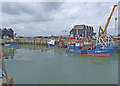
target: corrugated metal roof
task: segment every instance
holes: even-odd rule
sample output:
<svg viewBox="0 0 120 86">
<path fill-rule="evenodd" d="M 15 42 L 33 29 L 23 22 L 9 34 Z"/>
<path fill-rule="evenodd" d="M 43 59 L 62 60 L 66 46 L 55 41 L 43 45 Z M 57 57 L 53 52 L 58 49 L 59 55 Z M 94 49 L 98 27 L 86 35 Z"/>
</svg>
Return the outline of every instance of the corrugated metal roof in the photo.
<svg viewBox="0 0 120 86">
<path fill-rule="evenodd" d="M 86 26 L 84 25 L 76 25 L 75 24 L 74 29 L 82 29 Z"/>
</svg>

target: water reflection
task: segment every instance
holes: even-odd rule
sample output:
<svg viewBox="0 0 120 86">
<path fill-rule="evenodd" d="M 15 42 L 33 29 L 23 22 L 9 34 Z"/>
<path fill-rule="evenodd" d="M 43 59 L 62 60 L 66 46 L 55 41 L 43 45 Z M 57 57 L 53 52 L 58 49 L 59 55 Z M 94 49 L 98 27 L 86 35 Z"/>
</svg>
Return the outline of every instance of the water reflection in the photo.
<svg viewBox="0 0 120 86">
<path fill-rule="evenodd" d="M 45 50 L 47 50 L 45 49 L 49 47 L 41 45 L 28 44 L 21 44 L 20 43 L 19 48 L 27 48 L 31 50 L 41 50 L 39 51 L 43 50 L 41 51 Z"/>
<path fill-rule="evenodd" d="M 9 60 L 6 62 L 8 71 L 14 77 L 16 85 L 17 84 L 48 84 L 52 83 L 63 84 L 76 84 L 74 83 L 83 84 L 90 84 L 113 83 L 117 83 L 118 79 L 117 81 L 118 72 L 117 74 L 118 69 L 117 64 L 118 66 L 118 54 L 114 54 L 109 57 L 93 57 L 87 56 L 71 53 L 66 53 L 64 48 L 50 48 L 46 46 L 41 45 L 25 44 L 20 44 L 17 48 L 15 47 L 4 47 L 4 52 L 7 58 L 10 56 L 12 56 L 12 60 L 13 58 L 15 59 L 11 61 Z M 24 70 L 24 74 L 23 72 Z"/>
<path fill-rule="evenodd" d="M 3 55 L 5 58 L 6 59 L 10 58 L 13 59 L 15 54 L 16 52 L 17 54 L 17 49 L 27 49 L 32 50 L 34 54 L 40 53 L 41 52 L 45 52 L 45 54 L 49 54 L 47 55 L 55 58 L 59 57 L 62 58 L 72 58 L 75 63 L 76 61 L 83 62 L 89 62 L 95 64 L 103 64 L 110 63 L 112 61 L 117 61 L 118 57 L 118 54 L 113 54 L 109 57 L 95 57 L 80 55 L 72 53 L 66 53 L 64 48 L 50 48 L 46 46 L 40 45 L 26 44 L 21 44 L 18 46 L 4 47 L 3 48 Z"/>
<path fill-rule="evenodd" d="M 6 59 L 11 58 L 9 59 L 13 59 L 13 58 L 16 52 L 17 53 L 16 49 L 17 47 L 18 46 L 13 46 L 15 47 L 2 47 L 3 53 L 3 57 Z"/>
<path fill-rule="evenodd" d="M 99 64 L 97 65 L 102 64 L 107 64 L 114 61 L 118 61 L 118 53 L 114 54 L 110 55 L 112 56 L 106 57 L 94 57 L 90 56 L 80 55 L 72 53 L 65 53 L 64 57 L 65 56 L 71 57 L 72 56 L 73 57 L 73 61 L 77 62 L 75 61 L 78 60 L 80 62 L 88 62 L 94 64 Z"/>
<path fill-rule="evenodd" d="M 20 44 L 22 45 L 12 46 L 8 47 L 2 46 L 3 51 L 3 55 L 5 59 L 10 59 L 8 58 L 13 59 L 15 54 L 16 52 L 17 54 L 17 49 L 21 49 L 21 48 L 25 49 L 29 49 L 34 51 L 34 53 L 46 51 L 47 47 L 48 46 L 43 46 L 30 44 Z"/>
</svg>

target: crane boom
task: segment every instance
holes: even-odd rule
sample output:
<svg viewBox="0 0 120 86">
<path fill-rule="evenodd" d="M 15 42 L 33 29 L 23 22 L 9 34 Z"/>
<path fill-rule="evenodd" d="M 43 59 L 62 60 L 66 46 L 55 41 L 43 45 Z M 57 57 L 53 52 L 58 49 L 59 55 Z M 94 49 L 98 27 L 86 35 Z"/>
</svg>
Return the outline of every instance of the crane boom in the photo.
<svg viewBox="0 0 120 86">
<path fill-rule="evenodd" d="M 111 13 L 109 18 L 108 19 L 105 27 L 104 30 L 103 30 L 100 25 L 99 31 L 99 35 L 104 34 L 104 33 L 107 34 L 107 28 L 109 24 L 111 18 L 115 9 L 115 7 L 118 5 L 114 5 L 114 6 Z"/>
</svg>

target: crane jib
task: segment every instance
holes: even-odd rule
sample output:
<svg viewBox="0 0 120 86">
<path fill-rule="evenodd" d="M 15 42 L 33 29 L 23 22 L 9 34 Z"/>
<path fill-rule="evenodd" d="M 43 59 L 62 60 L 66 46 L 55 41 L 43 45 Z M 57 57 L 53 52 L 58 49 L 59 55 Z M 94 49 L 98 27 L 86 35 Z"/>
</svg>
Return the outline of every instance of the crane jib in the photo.
<svg viewBox="0 0 120 86">
<path fill-rule="evenodd" d="M 111 18 L 115 9 L 115 7 L 118 5 L 114 5 L 114 6 L 110 15 L 108 19 L 105 27 L 104 30 L 101 28 L 101 25 L 99 29 L 99 34 L 107 34 L 107 28 L 109 24 Z"/>
</svg>

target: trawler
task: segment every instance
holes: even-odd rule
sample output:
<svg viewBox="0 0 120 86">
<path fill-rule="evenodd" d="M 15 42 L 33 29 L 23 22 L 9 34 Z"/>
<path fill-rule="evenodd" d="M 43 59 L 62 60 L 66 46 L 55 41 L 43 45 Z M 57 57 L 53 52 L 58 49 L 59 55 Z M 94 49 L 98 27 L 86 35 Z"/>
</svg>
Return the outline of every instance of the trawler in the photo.
<svg viewBox="0 0 120 86">
<path fill-rule="evenodd" d="M 115 44 L 113 38 L 112 40 L 112 36 L 104 34 L 104 35 L 97 37 L 96 41 L 96 45 L 94 46 L 93 46 L 87 50 L 81 50 L 80 54 L 91 56 L 101 56 L 99 57 L 109 56 L 113 53 L 117 53 L 116 52 L 118 48 L 118 45 Z M 106 37 L 106 39 L 103 38 Z"/>
</svg>

